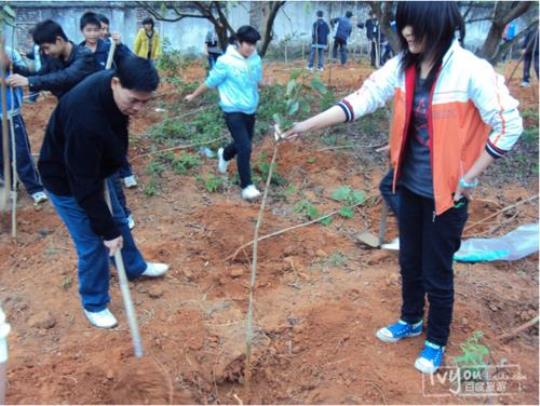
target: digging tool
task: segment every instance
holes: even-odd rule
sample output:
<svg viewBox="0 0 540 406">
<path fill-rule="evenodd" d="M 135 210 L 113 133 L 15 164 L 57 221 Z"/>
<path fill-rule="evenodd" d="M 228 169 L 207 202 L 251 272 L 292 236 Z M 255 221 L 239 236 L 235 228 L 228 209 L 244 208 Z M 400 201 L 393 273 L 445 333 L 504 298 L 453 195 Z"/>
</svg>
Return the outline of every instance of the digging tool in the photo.
<svg viewBox="0 0 540 406">
<path fill-rule="evenodd" d="M 132 338 L 134 349 L 135 358 L 142 358 L 143 354 L 143 347 L 134 306 L 129 289 L 128 281 L 122 256 L 121 250 L 115 253 L 114 257 L 119 279 L 119 283 L 129 327 Z M 113 40 L 111 44 L 106 65 L 106 69 L 110 69 L 112 65 L 116 44 Z M 105 180 L 104 185 L 106 202 L 111 213 L 113 216 L 113 212 L 110 194 L 107 182 Z"/>
</svg>

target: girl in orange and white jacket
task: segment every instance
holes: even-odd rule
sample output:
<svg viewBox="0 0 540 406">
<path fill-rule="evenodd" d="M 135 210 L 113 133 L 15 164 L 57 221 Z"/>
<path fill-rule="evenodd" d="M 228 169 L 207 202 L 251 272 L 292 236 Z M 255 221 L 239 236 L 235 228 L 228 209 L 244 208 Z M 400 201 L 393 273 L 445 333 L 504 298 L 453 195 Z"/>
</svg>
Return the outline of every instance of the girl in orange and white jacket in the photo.
<svg viewBox="0 0 540 406">
<path fill-rule="evenodd" d="M 390 133 L 391 159 L 394 171 L 393 187 L 399 186 L 400 265 L 402 280 L 402 306 L 400 320 L 377 331 L 376 336 L 384 342 L 393 342 L 422 334 L 425 299 L 427 294 L 429 305 L 425 345 L 414 365 L 423 373 L 434 373 L 442 363 L 451 325 L 454 296 L 452 263 L 454 253 L 458 250 L 467 216 L 468 202 L 481 174 L 487 166 L 510 150 L 522 132 L 522 121 L 517 109 L 518 103 L 509 93 L 502 76 L 498 75 L 490 64 L 461 47 L 455 36 L 456 30 L 464 31 L 464 24 L 456 2 L 399 2 L 395 19 L 403 51 L 369 77 L 358 90 L 328 110 L 293 126 L 281 136 L 289 138 L 346 121 L 352 121 L 374 111 L 393 98 L 393 118 Z"/>
</svg>

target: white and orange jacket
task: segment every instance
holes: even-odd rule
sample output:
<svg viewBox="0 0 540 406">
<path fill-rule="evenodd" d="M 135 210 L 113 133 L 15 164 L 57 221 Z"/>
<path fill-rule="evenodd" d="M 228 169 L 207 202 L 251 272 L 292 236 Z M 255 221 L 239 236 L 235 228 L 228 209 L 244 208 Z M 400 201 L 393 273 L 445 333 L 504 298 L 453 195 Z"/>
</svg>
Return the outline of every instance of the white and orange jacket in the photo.
<svg viewBox="0 0 540 406">
<path fill-rule="evenodd" d="M 495 158 L 499 158 L 512 148 L 522 133 L 522 120 L 518 111 L 518 101 L 511 97 L 502 77 L 489 63 L 461 47 L 455 40 L 444 57 L 438 76 L 431 91 L 428 115 L 428 124 L 436 215 L 440 215 L 453 206 L 453 195 L 460 179 L 471 167 L 478 158 L 483 148 Z M 346 97 L 338 104 L 345 112 L 348 121 L 352 121 L 381 107 L 393 96 L 394 102 L 390 139 L 391 162 L 394 168 L 394 190 L 399 178 L 412 112 L 416 71 L 413 67 L 404 72 L 401 68 L 401 53 L 368 77 L 359 90 Z"/>
</svg>

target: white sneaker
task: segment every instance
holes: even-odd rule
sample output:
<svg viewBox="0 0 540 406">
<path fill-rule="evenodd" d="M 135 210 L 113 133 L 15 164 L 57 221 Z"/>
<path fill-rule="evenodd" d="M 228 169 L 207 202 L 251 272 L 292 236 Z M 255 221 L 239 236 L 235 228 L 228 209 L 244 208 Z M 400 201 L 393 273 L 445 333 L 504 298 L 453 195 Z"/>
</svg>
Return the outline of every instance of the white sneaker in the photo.
<svg viewBox="0 0 540 406">
<path fill-rule="evenodd" d="M 108 308 L 105 308 L 104 310 L 97 312 L 91 312 L 83 309 L 84 313 L 92 325 L 99 328 L 113 328 L 118 324 L 117 320 L 114 315 L 110 312 Z"/>
<path fill-rule="evenodd" d="M 132 230 L 135 226 L 135 222 L 132 214 L 127 217 L 127 223 L 130 230 Z"/>
<path fill-rule="evenodd" d="M 224 152 L 224 150 L 223 148 L 219 148 L 218 151 L 218 171 L 223 174 L 226 174 L 229 163 L 229 161 L 226 161 L 223 156 Z"/>
<path fill-rule="evenodd" d="M 33 194 L 31 196 L 35 204 L 39 204 L 48 200 L 47 196 L 44 192 L 40 191 Z"/>
<path fill-rule="evenodd" d="M 521 87 L 528 87 L 530 86 L 529 82 L 524 81 L 521 83 Z"/>
<path fill-rule="evenodd" d="M 383 249 L 397 251 L 399 251 L 400 247 L 399 241 L 399 237 L 386 244 L 382 244 L 381 247 Z"/>
<path fill-rule="evenodd" d="M 313 71 L 313 67 L 311 67 L 307 66 L 306 69 L 311 72 Z"/>
<path fill-rule="evenodd" d="M 126 177 L 123 179 L 125 187 L 128 188 L 133 188 L 137 186 L 137 182 L 135 176 L 133 175 Z"/>
<path fill-rule="evenodd" d="M 169 270 L 169 266 L 168 264 L 147 262 L 147 267 L 145 271 L 143 272 L 141 276 L 150 277 L 158 277 L 164 275 Z"/>
<path fill-rule="evenodd" d="M 241 194 L 243 199 L 248 200 L 253 200 L 258 198 L 261 196 L 261 192 L 253 185 L 249 185 L 242 190 Z"/>
<path fill-rule="evenodd" d="M 324 70 L 324 68 L 318 68 L 316 69 L 320 72 L 323 72 Z"/>
</svg>

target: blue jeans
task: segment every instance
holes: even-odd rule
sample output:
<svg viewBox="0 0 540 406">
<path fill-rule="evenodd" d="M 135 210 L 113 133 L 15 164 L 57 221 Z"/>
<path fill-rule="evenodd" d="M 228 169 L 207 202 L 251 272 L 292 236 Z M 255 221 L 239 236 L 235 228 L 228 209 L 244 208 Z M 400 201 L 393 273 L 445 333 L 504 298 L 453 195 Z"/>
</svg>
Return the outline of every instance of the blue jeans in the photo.
<svg viewBox="0 0 540 406">
<path fill-rule="evenodd" d="M 313 68 L 316 52 L 317 54 L 317 67 L 321 70 L 324 66 L 324 48 L 317 48 L 314 46 L 312 46 L 310 52 L 309 58 L 308 65 L 309 68 Z"/>
<path fill-rule="evenodd" d="M 389 171 L 381 181 L 379 185 L 379 189 L 383 198 L 395 215 L 397 217 L 399 217 L 399 211 L 400 201 L 399 192 L 396 187 L 396 193 L 392 193 L 393 185 L 394 170 L 390 169 Z"/>
<path fill-rule="evenodd" d="M 123 166 L 119 169 L 117 173 L 120 178 L 122 178 L 122 179 L 133 175 L 132 169 L 131 166 L 127 160 L 127 158 Z"/>
<path fill-rule="evenodd" d="M 33 161 L 27 132 L 23 118 L 20 114 L 13 117 L 13 122 L 15 137 L 15 146 L 17 173 L 20 180 L 24 185 L 28 193 L 33 194 L 44 190 L 39 176 Z M 3 168 L 3 156 L 2 152 L 3 148 L 2 144 L 0 142 L 0 168 Z M 9 138 L 10 157 L 11 155 L 11 135 Z M 2 132 L 0 127 L 0 138 L 2 133 Z"/>
<path fill-rule="evenodd" d="M 120 204 L 125 213 L 126 217 L 128 217 L 132 214 L 130 209 L 127 207 L 127 203 L 125 195 L 122 186 L 120 173 L 121 169 L 118 172 L 114 174 L 111 178 L 112 182 L 114 185 L 115 191 Z"/>
<path fill-rule="evenodd" d="M 338 48 L 339 48 L 340 57 L 340 61 L 342 65 L 346 64 L 347 60 L 347 56 L 348 52 L 347 47 L 347 42 L 344 40 L 339 38 L 335 38 L 334 42 L 333 51 L 333 58 L 337 60 L 337 56 Z"/>
<path fill-rule="evenodd" d="M 221 56 L 221 54 L 212 53 L 208 53 L 208 62 L 209 70 L 212 70 L 216 63 L 219 56 Z"/>
<path fill-rule="evenodd" d="M 103 243 L 103 239 L 94 233 L 90 226 L 90 222 L 86 213 L 78 204 L 73 196 L 59 196 L 47 191 L 51 201 L 60 217 L 66 226 L 74 243 L 78 258 L 79 291 L 84 309 L 95 312 L 105 309 L 110 301 L 109 290 L 109 268 L 110 264 L 108 251 Z M 112 179 L 108 178 L 108 183 L 113 211 L 113 217 L 122 234 L 123 242 L 122 255 L 127 276 L 130 280 L 139 277 L 146 269 L 146 262 L 136 246 L 126 220 L 126 216 L 119 202 Z"/>
</svg>

